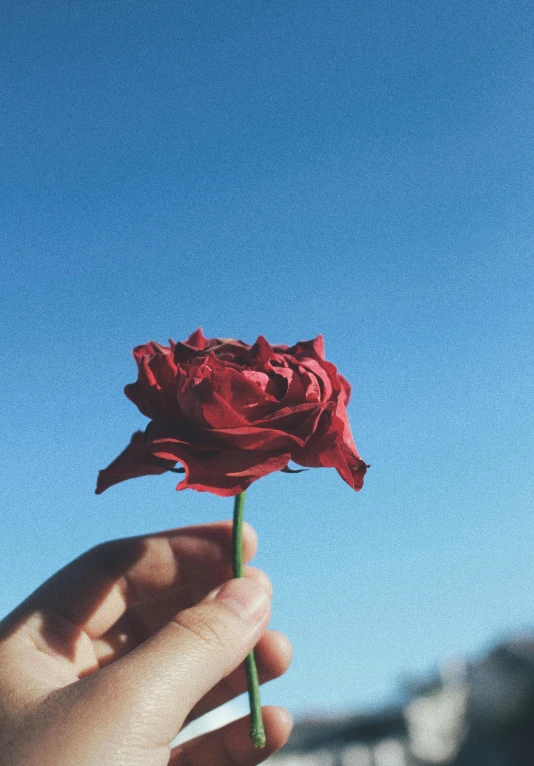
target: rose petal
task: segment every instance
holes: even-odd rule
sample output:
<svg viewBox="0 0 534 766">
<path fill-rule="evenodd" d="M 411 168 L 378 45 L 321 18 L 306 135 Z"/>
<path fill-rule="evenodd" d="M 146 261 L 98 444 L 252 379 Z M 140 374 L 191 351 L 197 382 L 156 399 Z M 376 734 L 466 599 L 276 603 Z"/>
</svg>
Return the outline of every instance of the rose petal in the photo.
<svg viewBox="0 0 534 766">
<path fill-rule="evenodd" d="M 232 449 L 243 449 L 256 450 L 264 452 L 281 449 L 290 449 L 293 445 L 304 446 L 306 440 L 297 435 L 280 430 L 264 428 L 251 427 L 219 429 L 213 432 L 213 436 L 223 445 Z"/>
<path fill-rule="evenodd" d="M 208 491 L 220 496 L 234 496 L 244 491 L 256 480 L 271 473 L 279 470 L 288 464 L 290 457 L 289 453 L 275 454 L 243 450 L 225 450 L 213 455 L 202 453 L 190 453 L 184 448 L 180 453 L 179 459 L 186 469 L 186 478 L 177 485 L 178 490 L 190 488 L 199 491 Z"/>
<path fill-rule="evenodd" d="M 315 339 L 308 341 L 301 341 L 291 347 L 275 346 L 275 351 L 284 348 L 287 355 L 300 359 L 301 358 L 314 358 L 320 361 L 324 361 L 324 340 L 322 335 L 318 335 Z"/>
<path fill-rule="evenodd" d="M 292 460 L 298 464 L 307 467 L 332 467 L 336 469 L 341 477 L 354 489 L 358 491 L 362 488 L 364 476 L 368 466 L 360 457 L 357 451 L 348 425 L 348 419 L 344 422 L 332 408 L 324 413 L 322 420 L 316 431 L 303 448 L 298 447 L 292 451 Z"/>
<path fill-rule="evenodd" d="M 125 386 L 125 393 L 138 407 L 143 414 L 150 418 L 159 417 L 162 413 L 175 418 L 178 414 L 175 393 L 177 368 L 174 363 L 171 349 L 153 342 L 137 347 L 133 351 L 138 367 L 138 378 L 136 382 Z"/>
<path fill-rule="evenodd" d="M 264 336 L 260 335 L 257 339 L 255 344 L 251 348 L 249 354 L 249 360 L 254 364 L 259 364 L 266 365 L 273 355 L 273 350 L 271 346 Z"/>
<path fill-rule="evenodd" d="M 106 468 L 99 472 L 95 493 L 99 494 L 111 486 L 128 479 L 148 475 L 155 475 L 165 473 L 169 468 L 155 464 L 152 453 L 148 450 L 143 431 L 137 431 L 132 436 L 129 444 L 123 452 Z M 173 460 L 168 462 L 169 467 L 173 467 L 177 461 Z"/>
<path fill-rule="evenodd" d="M 201 327 L 200 327 L 190 335 L 186 341 L 186 344 L 198 350 L 202 350 L 208 345 L 209 341 L 205 338 Z"/>
<path fill-rule="evenodd" d="M 349 403 L 351 396 L 352 388 L 350 384 L 342 374 L 338 373 L 337 376 L 342 388 L 342 392 L 340 394 L 340 400 L 344 403 L 345 407 Z"/>
</svg>

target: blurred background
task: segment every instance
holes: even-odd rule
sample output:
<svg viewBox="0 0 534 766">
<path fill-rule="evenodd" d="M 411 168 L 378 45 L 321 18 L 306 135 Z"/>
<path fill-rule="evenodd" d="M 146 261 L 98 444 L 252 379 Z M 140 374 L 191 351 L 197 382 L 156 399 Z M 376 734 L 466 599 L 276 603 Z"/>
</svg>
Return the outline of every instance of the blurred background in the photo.
<svg viewBox="0 0 534 766">
<path fill-rule="evenodd" d="M 182 340 L 200 325 L 208 335 L 290 344 L 324 334 L 327 356 L 354 385 L 349 417 L 360 454 L 372 466 L 358 495 L 330 469 L 269 476 L 249 489 L 246 514 L 261 538 L 256 563 L 268 571 L 276 587 L 272 625 L 289 634 L 296 654 L 289 674 L 265 688 L 264 702 L 285 704 L 297 717 L 345 716 L 399 702 L 404 680 L 431 676 L 442 663 L 480 656 L 508 636 L 529 634 L 534 618 L 532 550 L 533 238 L 533 7 L 525 0 L 424 1 L 280 0 L 149 0 L 5 0 L 0 31 L 1 306 L 3 418 L 0 551 L 0 613 L 5 614 L 54 571 L 98 541 L 231 517 L 232 501 L 193 491 L 176 493 L 174 475 L 136 479 L 94 496 L 96 476 L 147 422 L 121 390 L 137 376 L 130 349 L 146 341 Z"/>
</svg>

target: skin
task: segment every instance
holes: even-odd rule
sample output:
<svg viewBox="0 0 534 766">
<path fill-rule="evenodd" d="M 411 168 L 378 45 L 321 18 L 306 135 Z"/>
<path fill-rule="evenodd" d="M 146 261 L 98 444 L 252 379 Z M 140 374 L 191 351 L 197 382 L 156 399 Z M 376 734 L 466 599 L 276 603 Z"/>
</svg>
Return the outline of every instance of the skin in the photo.
<svg viewBox="0 0 534 766">
<path fill-rule="evenodd" d="M 51 578 L 0 624 L 0 766 L 208 766 L 249 766 L 262 762 L 285 743 L 291 729 L 291 718 L 283 708 L 264 707 L 267 747 L 258 751 L 249 740 L 248 717 L 172 749 L 171 743 L 185 724 L 246 690 L 242 661 L 255 645 L 261 682 L 281 675 L 289 665 L 292 647 L 283 635 L 267 629 L 272 591 L 266 574 L 247 566 L 247 579 L 231 580 L 231 523 L 216 523 L 105 543 L 84 554 Z M 244 559 L 249 562 L 256 549 L 256 536 L 250 525 L 244 525 Z"/>
</svg>

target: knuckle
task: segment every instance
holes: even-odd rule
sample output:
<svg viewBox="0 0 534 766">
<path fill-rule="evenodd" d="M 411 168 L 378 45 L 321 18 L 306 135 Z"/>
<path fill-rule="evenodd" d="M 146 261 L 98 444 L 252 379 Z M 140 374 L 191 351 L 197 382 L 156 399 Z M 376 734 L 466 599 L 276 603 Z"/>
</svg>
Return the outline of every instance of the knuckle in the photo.
<svg viewBox="0 0 534 766">
<path fill-rule="evenodd" d="M 228 644 L 228 639 L 222 625 L 218 624 L 212 619 L 198 610 L 192 609 L 185 610 L 176 616 L 173 621 L 180 628 L 187 631 L 198 642 L 211 650 L 224 648 Z"/>
</svg>

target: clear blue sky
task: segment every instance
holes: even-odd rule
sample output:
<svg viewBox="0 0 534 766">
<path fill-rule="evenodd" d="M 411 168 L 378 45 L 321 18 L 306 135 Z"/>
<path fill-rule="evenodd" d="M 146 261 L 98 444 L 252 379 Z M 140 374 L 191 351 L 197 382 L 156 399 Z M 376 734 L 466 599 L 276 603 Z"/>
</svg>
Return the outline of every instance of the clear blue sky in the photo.
<svg viewBox="0 0 534 766">
<path fill-rule="evenodd" d="M 323 333 L 328 356 L 355 387 L 349 412 L 357 445 L 371 468 L 361 494 L 352 493 L 333 470 L 314 470 L 297 476 L 273 475 L 255 484 L 248 493 L 247 517 L 259 531 L 261 548 L 256 561 L 270 573 L 276 589 L 273 624 L 291 636 L 296 654 L 292 671 L 265 692 L 265 700 L 283 702 L 294 712 L 348 710 L 388 699 L 402 676 L 428 672 L 447 656 L 480 652 L 495 638 L 534 624 L 533 517 L 533 226 L 534 136 L 532 4 L 524 0 L 370 1 L 130 0 L 8 0 L 3 7 L 0 40 L 1 307 L 3 416 L 0 551 L 0 611 L 5 613 L 56 569 L 98 541 L 231 516 L 231 500 L 193 492 L 174 493 L 175 476 L 147 477 L 94 496 L 96 475 L 146 422 L 121 391 L 137 375 L 130 348 L 148 340 L 182 339 L 201 324 L 207 336 L 232 336 L 251 342 L 261 333 L 274 343 L 291 343 Z"/>
</svg>

